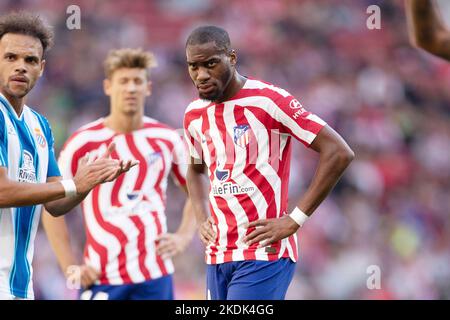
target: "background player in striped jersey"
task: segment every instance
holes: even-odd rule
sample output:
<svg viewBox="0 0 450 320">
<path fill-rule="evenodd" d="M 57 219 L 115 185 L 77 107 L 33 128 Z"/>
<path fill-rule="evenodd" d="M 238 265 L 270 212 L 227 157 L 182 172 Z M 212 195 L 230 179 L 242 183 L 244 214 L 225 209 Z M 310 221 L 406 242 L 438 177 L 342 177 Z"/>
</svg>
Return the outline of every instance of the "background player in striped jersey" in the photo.
<svg viewBox="0 0 450 320">
<path fill-rule="evenodd" d="M 90 289 L 82 294 L 81 299 L 173 299 L 172 275 L 174 268 L 170 257 L 182 251 L 195 233 L 195 218 L 187 200 L 181 224 L 176 234 L 167 233 L 165 210 L 166 200 L 166 190 L 169 174 L 186 193 L 187 152 L 184 142 L 177 132 L 166 125 L 144 115 L 145 98 L 151 94 L 151 84 L 148 72 L 155 64 L 153 54 L 137 49 L 121 49 L 111 51 L 105 61 L 104 91 L 110 98 L 110 114 L 80 128 L 67 141 L 60 155 L 59 163 L 64 176 L 71 177 L 76 170 L 78 161 L 86 152 L 101 154 L 107 145 L 113 141 L 117 146 L 112 158 L 127 156 L 140 161 L 140 166 L 131 170 L 115 182 L 94 189 L 82 203 L 87 241 L 84 254 L 84 264 L 80 266 L 82 287 Z M 44 225 L 53 248 L 64 272 L 77 262 L 72 253 L 64 220 L 44 215 Z"/>
<path fill-rule="evenodd" d="M 431 0 L 406 0 L 406 7 L 408 22 L 410 40 L 412 44 L 446 60 L 450 61 L 450 32 L 441 18 Z"/>
<path fill-rule="evenodd" d="M 110 181 L 131 167 L 131 162 L 124 163 L 107 158 L 114 148 L 114 144 L 95 161 L 88 164 L 86 158 L 81 159 L 78 169 L 71 180 L 61 181 L 60 173 L 54 156 L 52 131 L 46 119 L 25 104 L 26 96 L 34 86 L 38 78 L 42 76 L 45 64 L 44 56 L 51 44 L 53 35 L 49 27 L 44 24 L 39 17 L 26 13 L 15 13 L 0 17 L 0 238 L 0 299 L 34 299 L 32 284 L 32 261 L 34 249 L 34 240 L 39 222 L 41 203 L 53 215 L 62 215 L 78 204 L 94 186 L 106 181 Z"/>
<path fill-rule="evenodd" d="M 293 276 L 297 254 L 296 231 L 313 212 L 325 198 L 354 157 L 353 152 L 341 137 L 322 120 L 304 109 L 301 103 L 284 90 L 261 81 L 241 76 L 236 70 L 237 55 L 231 48 L 229 37 L 225 30 L 212 26 L 196 28 L 187 39 L 186 53 L 190 76 L 201 98 L 189 104 L 185 113 L 184 126 L 191 157 L 188 173 L 188 187 L 196 214 L 200 237 L 206 246 L 207 278 L 207 296 L 211 299 L 283 299 Z M 286 215 L 291 144 L 292 137 L 319 153 L 319 163 L 311 184 L 292 213 Z M 211 183 L 209 197 L 202 179 L 206 169 Z M 208 218 L 208 197 L 211 216 Z"/>
</svg>

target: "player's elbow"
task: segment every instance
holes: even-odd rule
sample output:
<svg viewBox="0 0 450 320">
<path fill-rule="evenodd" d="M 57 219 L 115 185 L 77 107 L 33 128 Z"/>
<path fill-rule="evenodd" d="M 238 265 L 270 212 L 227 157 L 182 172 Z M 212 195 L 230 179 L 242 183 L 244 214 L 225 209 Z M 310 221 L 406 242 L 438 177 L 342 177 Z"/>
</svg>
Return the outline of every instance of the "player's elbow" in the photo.
<svg viewBox="0 0 450 320">
<path fill-rule="evenodd" d="M 6 183 L 0 183 L 0 208 L 8 208 L 14 206 L 14 200 Z"/>
<path fill-rule="evenodd" d="M 9 197 L 4 196 L 1 191 L 0 193 L 0 209 L 11 207 L 10 202 L 10 200 L 6 199 Z"/>
<path fill-rule="evenodd" d="M 64 215 L 65 213 L 66 212 L 62 210 L 57 206 L 50 203 L 46 203 L 48 204 L 44 204 L 44 207 L 47 212 L 52 216 L 54 217 L 58 217 Z"/>
<path fill-rule="evenodd" d="M 355 158 L 355 154 L 353 150 L 347 145 L 346 144 L 344 145 L 340 145 L 334 153 L 334 157 L 335 165 L 336 167 L 341 169 L 342 171 L 345 170 L 354 159 Z"/>
<path fill-rule="evenodd" d="M 448 55 L 448 45 L 447 45 L 450 41 L 450 33 L 446 30 L 440 30 L 435 32 L 432 34 L 427 33 L 421 34 L 417 34 L 410 38 L 410 43 L 415 47 L 426 51 L 437 56 L 443 57 Z"/>
</svg>

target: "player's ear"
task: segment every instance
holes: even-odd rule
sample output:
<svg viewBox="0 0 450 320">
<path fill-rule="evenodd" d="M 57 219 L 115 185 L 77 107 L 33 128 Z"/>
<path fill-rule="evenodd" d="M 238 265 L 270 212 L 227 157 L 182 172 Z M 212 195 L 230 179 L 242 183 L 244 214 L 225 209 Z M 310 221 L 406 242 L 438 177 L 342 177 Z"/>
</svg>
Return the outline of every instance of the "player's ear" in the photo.
<svg viewBox="0 0 450 320">
<path fill-rule="evenodd" d="M 150 96 L 152 93 L 152 82 L 149 80 L 148 79 L 147 88 L 146 96 Z"/>
<path fill-rule="evenodd" d="M 46 60 L 42 60 L 41 62 L 41 66 L 39 74 L 39 78 L 40 77 L 43 75 L 44 67 L 45 69 Z"/>
<path fill-rule="evenodd" d="M 103 87 L 105 95 L 110 96 L 111 92 L 111 80 L 108 78 L 107 78 L 103 80 Z"/>
<path fill-rule="evenodd" d="M 236 65 L 237 61 L 237 55 L 235 50 L 233 48 L 229 54 L 230 62 L 230 64 L 234 67 Z"/>
</svg>

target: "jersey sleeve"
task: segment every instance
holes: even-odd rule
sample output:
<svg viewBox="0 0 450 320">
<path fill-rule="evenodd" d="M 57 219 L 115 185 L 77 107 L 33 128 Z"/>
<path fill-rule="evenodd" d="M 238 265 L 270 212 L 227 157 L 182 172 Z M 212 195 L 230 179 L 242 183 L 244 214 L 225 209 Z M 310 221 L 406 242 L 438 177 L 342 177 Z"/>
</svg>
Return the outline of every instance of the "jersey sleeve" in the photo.
<svg viewBox="0 0 450 320">
<path fill-rule="evenodd" d="M 201 160 L 201 155 L 202 153 L 200 137 L 195 130 L 190 120 L 189 119 L 189 115 L 185 113 L 184 122 L 184 135 L 185 139 L 188 149 L 190 157 L 194 158 L 195 159 Z"/>
<path fill-rule="evenodd" d="M 302 142 L 305 146 L 309 147 L 320 131 L 327 123 L 316 115 L 306 110 L 300 102 L 293 96 L 286 92 L 286 94 L 278 97 L 275 101 L 276 106 L 275 115 L 276 119 L 281 125 L 280 131 L 291 135 L 298 140 Z"/>
<path fill-rule="evenodd" d="M 61 173 L 64 179 L 72 179 L 75 175 L 78 168 L 78 163 L 80 155 L 76 148 L 76 142 L 75 137 L 76 133 L 70 137 L 65 143 L 59 155 L 58 162 Z"/>
<path fill-rule="evenodd" d="M 182 137 L 177 134 L 176 138 L 176 142 L 174 143 L 173 156 L 173 160 L 171 174 L 172 172 L 172 177 L 176 184 L 180 186 L 185 186 L 186 184 L 187 165 L 188 161 L 188 149 Z"/>
<path fill-rule="evenodd" d="M 0 112 L 0 167 L 6 167 L 8 166 L 7 147 L 7 140 L 6 142 L 7 135 L 5 121 L 4 117 L 2 112 Z"/>
<path fill-rule="evenodd" d="M 45 130 L 46 138 L 48 145 L 48 161 L 47 178 L 50 177 L 55 177 L 61 176 L 61 174 L 56 160 L 54 148 L 54 139 L 51 127 L 47 119 L 43 117 L 42 117 L 44 121 L 45 126 L 46 126 Z"/>
</svg>

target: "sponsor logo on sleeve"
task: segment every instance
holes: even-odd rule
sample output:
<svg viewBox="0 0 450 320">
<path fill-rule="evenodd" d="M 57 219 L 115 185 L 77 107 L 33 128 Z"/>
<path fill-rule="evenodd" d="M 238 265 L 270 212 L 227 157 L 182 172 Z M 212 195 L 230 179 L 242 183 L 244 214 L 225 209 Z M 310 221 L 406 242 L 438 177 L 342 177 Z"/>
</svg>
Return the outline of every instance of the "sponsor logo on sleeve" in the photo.
<svg viewBox="0 0 450 320">
<path fill-rule="evenodd" d="M 295 112 L 292 116 L 293 119 L 296 120 L 303 115 L 306 111 L 303 107 L 301 103 L 296 99 L 292 99 L 289 104 L 290 108 L 297 111 L 295 111 Z"/>
</svg>

